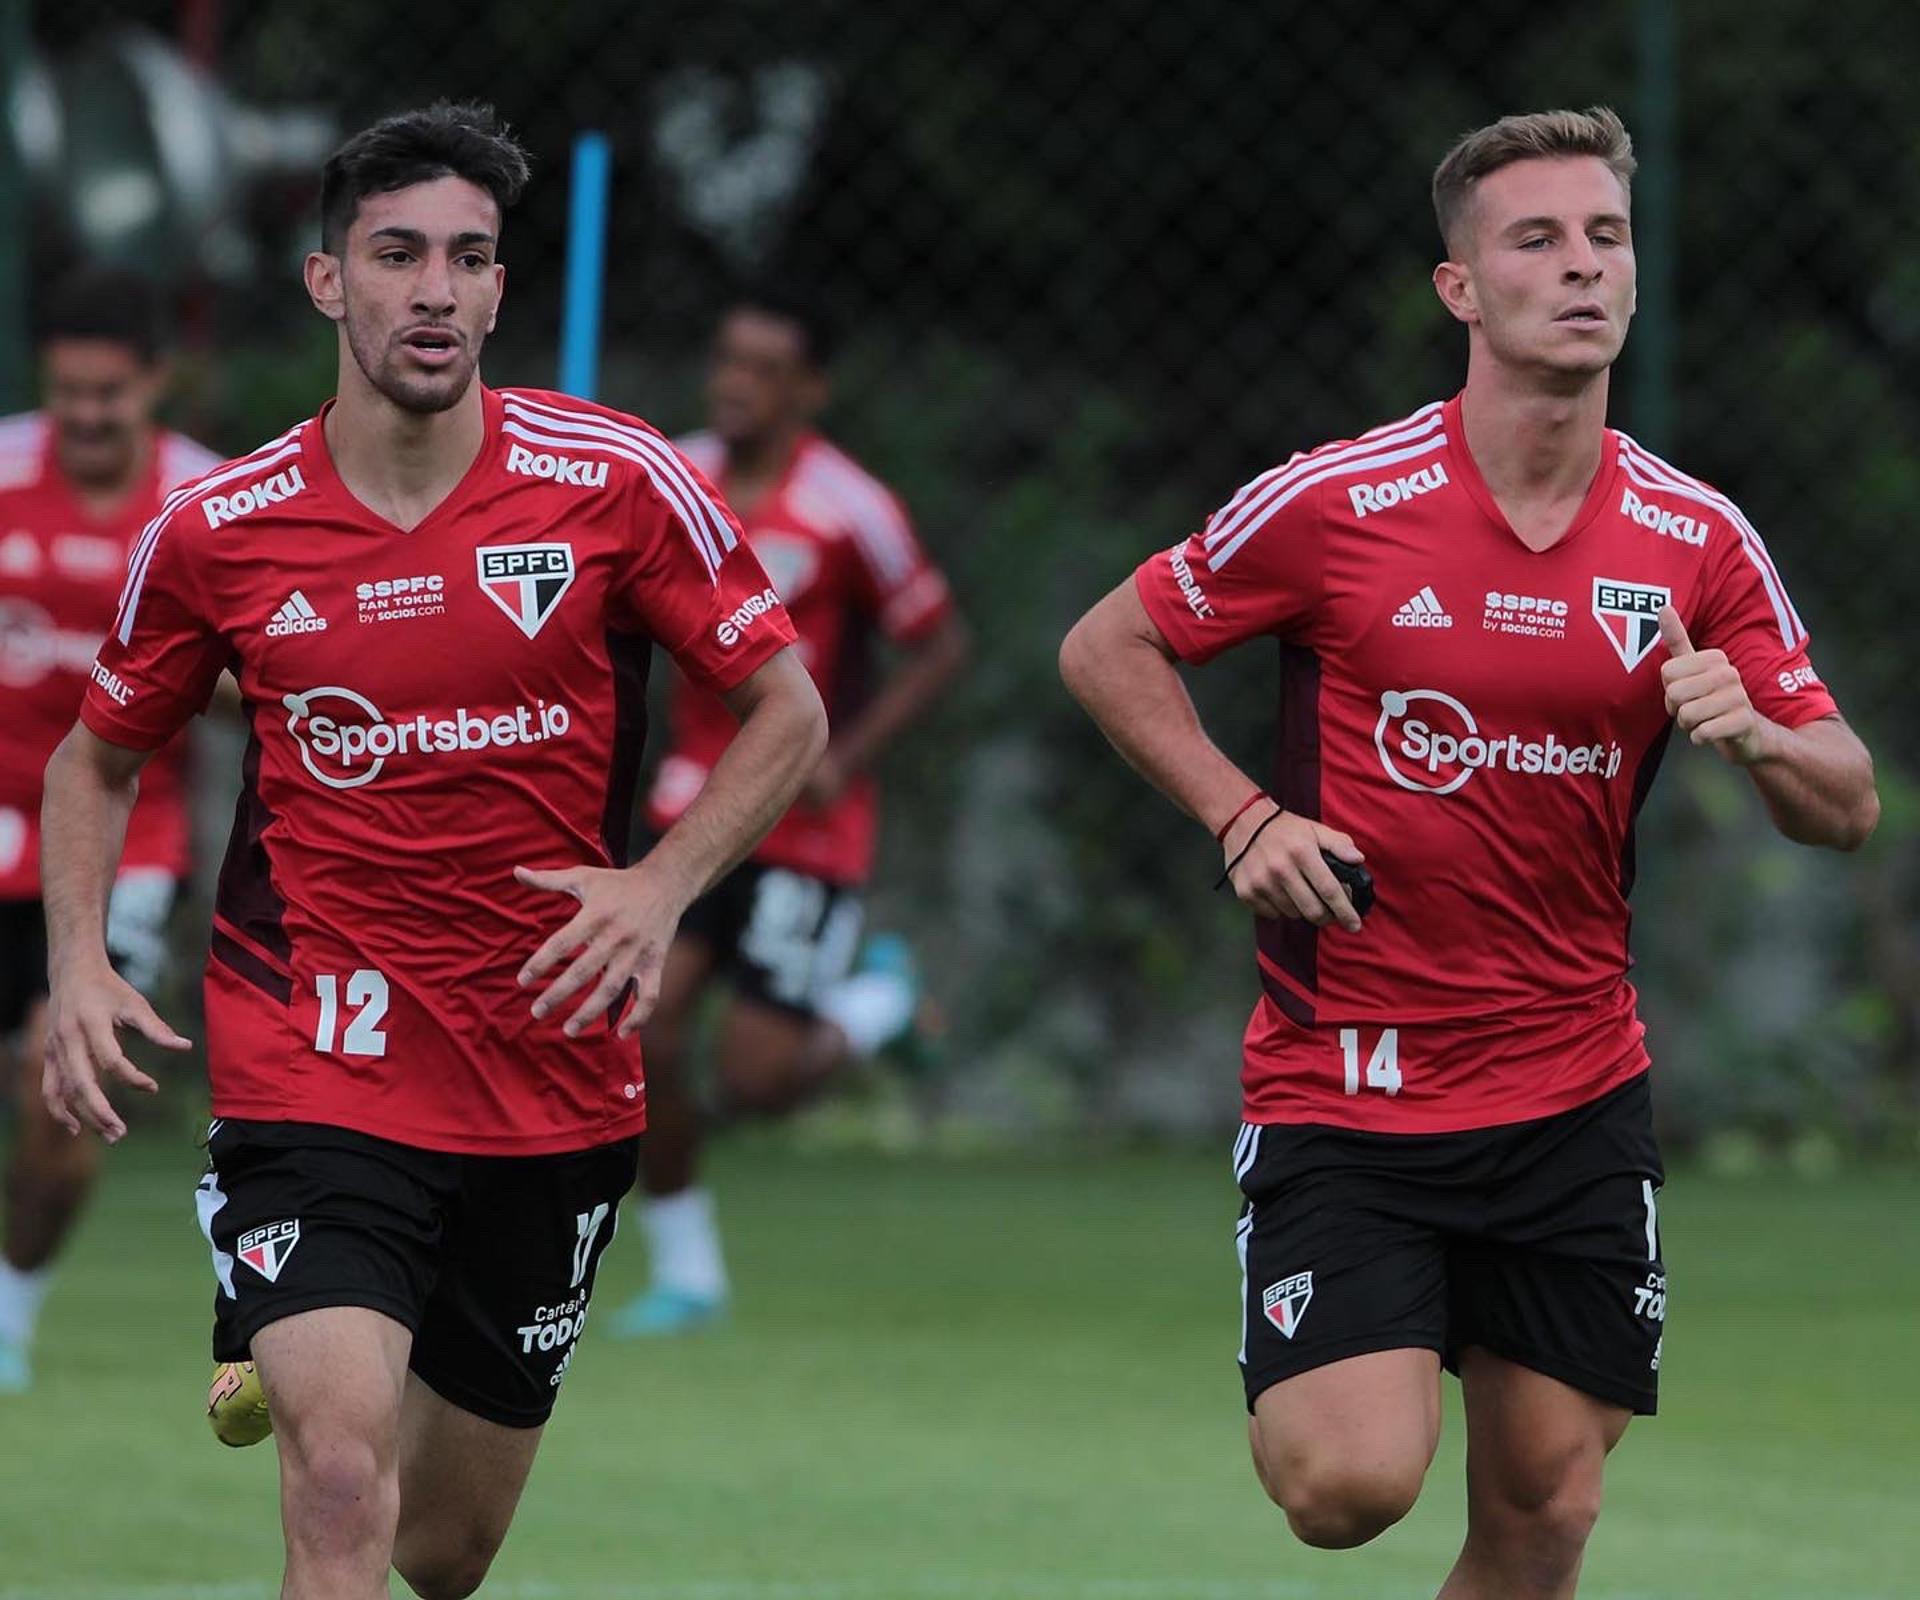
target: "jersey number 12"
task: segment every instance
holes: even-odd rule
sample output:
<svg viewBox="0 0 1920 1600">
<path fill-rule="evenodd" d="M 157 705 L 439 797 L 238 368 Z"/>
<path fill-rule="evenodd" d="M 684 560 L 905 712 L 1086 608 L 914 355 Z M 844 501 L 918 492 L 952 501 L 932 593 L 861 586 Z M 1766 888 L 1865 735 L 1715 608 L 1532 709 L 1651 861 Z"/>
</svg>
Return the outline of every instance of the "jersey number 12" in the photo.
<svg viewBox="0 0 1920 1600">
<path fill-rule="evenodd" d="M 1389 1027 L 1382 1030 L 1365 1062 L 1364 1083 L 1365 1088 L 1381 1090 L 1390 1097 L 1398 1093 L 1403 1083 L 1398 1056 L 1398 1028 Z M 1350 1096 L 1359 1095 L 1363 1082 L 1361 1055 L 1361 1029 L 1342 1028 L 1339 1036 L 1345 1071 L 1345 1093 Z"/>
<path fill-rule="evenodd" d="M 379 1026 L 389 1007 L 389 984 L 384 975 L 375 969 L 358 969 L 346 981 L 346 1005 L 357 1010 L 348 1020 L 340 1047 L 340 1054 L 380 1057 L 386 1054 L 386 1033 Z M 318 1053 L 334 1052 L 340 1012 L 339 978 L 333 974 L 319 974 L 315 980 L 320 1012 L 314 1045 Z"/>
</svg>

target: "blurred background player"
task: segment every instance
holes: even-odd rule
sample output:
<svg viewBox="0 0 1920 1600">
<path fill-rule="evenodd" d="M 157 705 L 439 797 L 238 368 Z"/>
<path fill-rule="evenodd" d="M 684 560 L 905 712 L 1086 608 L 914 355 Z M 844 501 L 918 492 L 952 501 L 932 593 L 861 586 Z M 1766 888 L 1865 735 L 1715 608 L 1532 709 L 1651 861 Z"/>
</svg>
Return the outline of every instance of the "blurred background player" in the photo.
<svg viewBox="0 0 1920 1600">
<path fill-rule="evenodd" d="M 0 1231 L 0 1394 L 29 1384 L 29 1347 L 54 1260 L 87 1198 L 100 1159 L 97 1143 L 69 1139 L 51 1119 L 40 1096 L 47 965 L 38 867 L 42 769 L 78 712 L 96 651 L 114 616 L 131 546 L 175 486 L 212 468 L 218 458 L 192 440 L 155 425 L 154 412 L 166 385 L 157 296 L 144 278 L 121 270 L 89 269 L 71 275 L 50 295 L 37 333 L 43 408 L 0 421 L 0 1046 L 9 1045 L 16 1124 L 4 1175 L 4 1227 Z M 190 832 L 184 781 L 187 753 L 184 737 L 173 740 L 145 771 L 108 914 L 108 946 L 120 974 L 150 996 L 164 969 L 167 919 L 188 866 Z"/>
<path fill-rule="evenodd" d="M 828 399 L 832 333 L 820 310 L 801 294 L 765 286 L 741 297 L 720 322 L 707 389 L 710 429 L 680 442 L 688 455 L 723 491 L 799 631 L 798 650 L 829 708 L 831 742 L 798 802 L 747 861 L 687 912 L 666 967 L 660 1002 L 645 1033 L 650 1120 L 641 1144 L 643 1211 L 653 1277 L 649 1289 L 615 1314 L 615 1333 L 639 1337 L 692 1329 L 723 1311 L 729 1289 L 711 1195 L 698 1182 L 701 1130 L 687 1059 L 697 1005 L 712 979 L 726 978 L 733 989 L 717 1021 L 714 1050 L 721 1106 L 731 1114 L 778 1114 L 799 1104 L 851 1056 L 870 1054 L 911 1026 L 917 1001 L 910 960 L 897 939 L 873 939 L 853 973 L 878 822 L 874 761 L 956 678 L 968 653 L 968 637 L 942 574 L 928 561 L 896 496 L 812 426 Z M 668 828 L 697 793 L 735 725 L 718 697 L 676 679 L 672 742 L 647 802 L 650 827 Z M 877 629 L 903 656 L 876 685 L 871 656 Z"/>
</svg>

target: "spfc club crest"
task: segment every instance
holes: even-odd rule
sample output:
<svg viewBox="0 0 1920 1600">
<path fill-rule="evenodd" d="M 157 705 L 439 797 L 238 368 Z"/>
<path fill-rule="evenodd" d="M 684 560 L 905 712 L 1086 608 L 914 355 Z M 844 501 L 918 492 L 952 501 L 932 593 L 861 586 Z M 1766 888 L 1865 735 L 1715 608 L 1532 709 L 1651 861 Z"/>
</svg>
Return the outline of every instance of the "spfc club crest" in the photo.
<svg viewBox="0 0 1920 1600">
<path fill-rule="evenodd" d="M 1629 673 L 1636 669 L 1659 641 L 1658 611 L 1671 600 L 1669 588 L 1597 577 L 1593 581 L 1593 614 Z"/>
<path fill-rule="evenodd" d="M 1264 1313 L 1269 1321 L 1281 1334 L 1289 1339 L 1293 1337 L 1313 1295 L 1313 1274 L 1309 1271 L 1297 1274 L 1267 1287 L 1263 1294 Z"/>
<path fill-rule="evenodd" d="M 244 1233 L 238 1240 L 236 1251 L 237 1258 L 270 1282 L 275 1282 L 298 1242 L 300 1235 L 300 1225 L 297 1219 L 273 1223 Z"/>
<path fill-rule="evenodd" d="M 555 609 L 576 576 L 572 545 L 562 542 L 484 546 L 476 550 L 478 582 L 485 593 L 529 639 L 534 637 Z"/>
</svg>

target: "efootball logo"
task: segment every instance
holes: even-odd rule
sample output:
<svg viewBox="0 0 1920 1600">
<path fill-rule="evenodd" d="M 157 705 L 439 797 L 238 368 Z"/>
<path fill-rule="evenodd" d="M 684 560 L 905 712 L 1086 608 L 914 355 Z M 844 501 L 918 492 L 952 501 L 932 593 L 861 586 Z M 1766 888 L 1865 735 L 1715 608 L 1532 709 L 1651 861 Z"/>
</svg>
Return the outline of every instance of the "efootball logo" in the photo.
<svg viewBox="0 0 1920 1600">
<path fill-rule="evenodd" d="M 485 546 L 476 550 L 477 575 L 481 588 L 527 638 L 533 638 L 555 610 L 576 576 L 572 545 L 562 542 Z"/>
<path fill-rule="evenodd" d="M 1634 671 L 1646 658 L 1660 638 L 1657 612 L 1671 601 L 1669 588 L 1598 577 L 1593 580 L 1592 612 L 1628 672 Z"/>
<path fill-rule="evenodd" d="M 296 1218 L 253 1229 L 241 1235 L 237 1243 L 236 1257 L 270 1282 L 275 1282 L 298 1242 L 300 1235 L 300 1224 Z"/>
<path fill-rule="evenodd" d="M 1270 1323 L 1286 1338 L 1292 1340 L 1313 1296 L 1313 1274 L 1309 1270 L 1268 1286 L 1263 1293 L 1263 1311 Z"/>
</svg>

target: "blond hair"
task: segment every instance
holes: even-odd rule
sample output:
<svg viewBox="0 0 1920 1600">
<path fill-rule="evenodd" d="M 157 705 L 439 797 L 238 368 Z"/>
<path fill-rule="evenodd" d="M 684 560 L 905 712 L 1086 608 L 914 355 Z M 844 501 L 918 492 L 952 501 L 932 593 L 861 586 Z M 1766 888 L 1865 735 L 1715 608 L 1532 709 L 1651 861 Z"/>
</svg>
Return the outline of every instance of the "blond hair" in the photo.
<svg viewBox="0 0 1920 1600">
<path fill-rule="evenodd" d="M 1512 163 L 1535 158 L 1596 157 L 1605 163 L 1628 192 L 1637 166 L 1630 136 L 1618 115 L 1608 106 L 1593 106 L 1583 112 L 1562 109 L 1507 117 L 1460 137 L 1436 168 L 1432 183 L 1432 197 L 1439 229 L 1450 253 L 1478 181 Z"/>
</svg>

